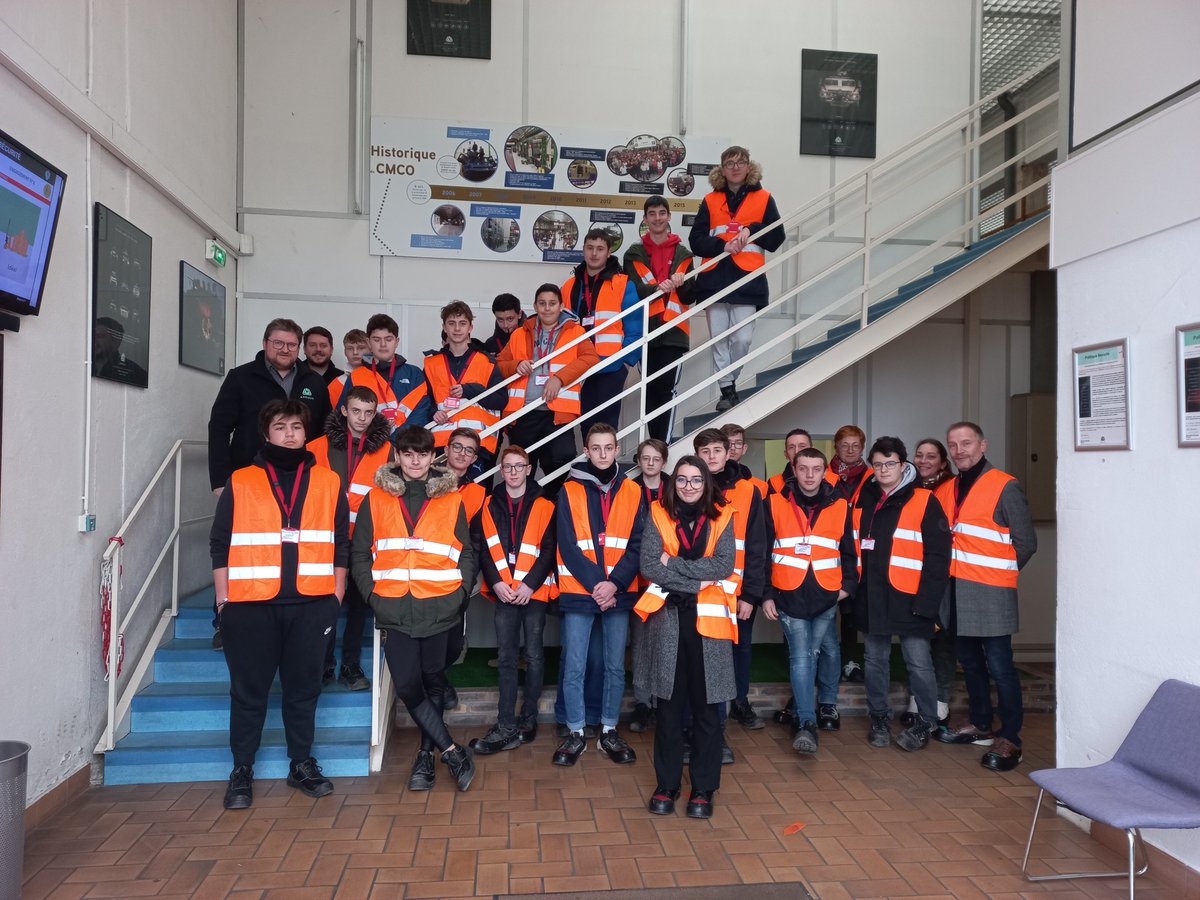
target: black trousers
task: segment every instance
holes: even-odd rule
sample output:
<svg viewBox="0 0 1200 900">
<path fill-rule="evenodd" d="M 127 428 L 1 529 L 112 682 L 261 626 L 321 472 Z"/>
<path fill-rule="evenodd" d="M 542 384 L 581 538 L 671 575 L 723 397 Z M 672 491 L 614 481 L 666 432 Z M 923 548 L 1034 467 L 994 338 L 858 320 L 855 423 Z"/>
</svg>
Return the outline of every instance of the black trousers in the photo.
<svg viewBox="0 0 1200 900">
<path fill-rule="evenodd" d="M 561 434 L 529 453 L 532 466 L 529 475 L 533 478 L 539 466 L 544 476 L 573 461 L 576 452 L 576 447 L 573 429 L 568 428 Z M 553 412 L 543 406 L 524 415 L 510 426 L 508 433 L 508 444 L 520 446 L 528 451 L 532 444 L 553 433 L 559 426 L 555 424 Z M 543 495 L 553 503 L 558 492 L 567 476 L 564 474 L 543 486 Z"/>
<path fill-rule="evenodd" d="M 342 665 L 359 665 L 361 661 L 361 650 L 368 607 L 352 578 L 347 578 L 345 593 L 342 606 L 346 612 L 346 622 L 342 642 Z M 335 667 L 336 628 L 330 634 L 326 647 L 324 666 L 328 669 Z"/>
<path fill-rule="evenodd" d="M 647 367 L 650 374 L 646 384 L 646 407 L 647 413 L 671 401 L 675 395 L 675 390 L 682 367 L 667 368 L 679 361 L 687 352 L 686 348 L 671 346 L 663 347 L 651 345 L 647 352 Z M 649 436 L 670 443 L 671 419 L 676 410 L 651 417 L 647 424 Z"/>
<path fill-rule="evenodd" d="M 602 409 L 598 409 L 604 402 L 613 398 L 622 392 L 625 386 L 627 367 L 622 365 L 616 371 L 595 373 L 584 380 L 581 390 L 581 404 L 582 414 L 579 421 L 581 438 L 585 441 L 588 429 L 597 422 L 604 422 L 619 430 L 619 422 L 623 400 L 616 400 Z"/>
<path fill-rule="evenodd" d="M 252 765 L 260 744 L 272 682 L 278 672 L 282 690 L 282 715 L 289 758 L 297 762 L 309 758 L 315 730 L 315 712 L 322 686 L 322 667 L 328 631 L 331 635 L 340 606 L 332 595 L 297 603 L 247 602 L 226 603 L 221 615 L 223 648 L 230 675 L 230 744 L 235 766 Z"/>
<path fill-rule="evenodd" d="M 423 638 L 414 638 L 395 629 L 385 629 L 382 636 L 385 659 L 399 698 L 422 732 L 421 750 L 447 750 L 453 743 L 442 718 L 444 692 L 447 685 L 445 666 L 449 631 Z"/>
<path fill-rule="evenodd" d="M 689 774 L 693 791 L 714 791 L 719 789 L 721 771 L 721 728 L 718 711 L 721 705 L 707 702 L 702 640 L 696 629 L 696 612 L 694 604 L 680 606 L 679 625 L 680 633 L 673 691 L 670 699 L 658 698 L 653 757 L 659 787 L 676 790 L 681 786 L 683 763 L 683 721 L 685 708 L 691 712 L 691 754 Z"/>
</svg>

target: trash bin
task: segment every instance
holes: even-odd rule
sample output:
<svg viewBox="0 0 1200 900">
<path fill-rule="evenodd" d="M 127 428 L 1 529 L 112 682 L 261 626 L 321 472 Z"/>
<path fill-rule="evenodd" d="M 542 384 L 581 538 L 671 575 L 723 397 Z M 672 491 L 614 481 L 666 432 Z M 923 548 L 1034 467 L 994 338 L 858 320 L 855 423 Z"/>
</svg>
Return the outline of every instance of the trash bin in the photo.
<svg viewBox="0 0 1200 900">
<path fill-rule="evenodd" d="M 16 898 L 21 896 L 24 840 L 24 816 L 26 804 L 27 770 L 27 760 L 31 745 L 16 741 L 0 741 L 0 899 Z"/>
</svg>

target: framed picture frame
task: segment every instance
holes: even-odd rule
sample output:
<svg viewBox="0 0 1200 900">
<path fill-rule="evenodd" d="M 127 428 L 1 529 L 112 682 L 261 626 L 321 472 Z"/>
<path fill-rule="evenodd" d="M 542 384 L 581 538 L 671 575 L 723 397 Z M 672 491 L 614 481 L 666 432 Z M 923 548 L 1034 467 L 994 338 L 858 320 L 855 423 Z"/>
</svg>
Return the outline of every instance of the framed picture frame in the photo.
<svg viewBox="0 0 1200 900">
<path fill-rule="evenodd" d="M 179 364 L 223 377 L 225 370 L 226 288 L 199 269 L 182 260 L 180 260 Z"/>
<path fill-rule="evenodd" d="M 1075 451 L 1131 450 L 1130 374 L 1128 340 L 1120 340 L 1072 348 L 1072 363 L 1074 382 L 1074 411 Z"/>
<path fill-rule="evenodd" d="M 1176 327 L 1177 387 L 1178 409 L 1178 446 L 1182 448 L 1191 447 L 1200 447 L 1200 322 Z"/>
<path fill-rule="evenodd" d="M 878 85 L 878 54 L 812 49 L 804 48 L 801 54 L 801 109 L 800 154 L 840 157 L 875 158 Z"/>
<path fill-rule="evenodd" d="M 94 207 L 93 250 L 93 337 L 92 376 L 140 388 L 148 388 L 151 294 L 152 238 L 121 216 L 97 202 Z"/>
</svg>

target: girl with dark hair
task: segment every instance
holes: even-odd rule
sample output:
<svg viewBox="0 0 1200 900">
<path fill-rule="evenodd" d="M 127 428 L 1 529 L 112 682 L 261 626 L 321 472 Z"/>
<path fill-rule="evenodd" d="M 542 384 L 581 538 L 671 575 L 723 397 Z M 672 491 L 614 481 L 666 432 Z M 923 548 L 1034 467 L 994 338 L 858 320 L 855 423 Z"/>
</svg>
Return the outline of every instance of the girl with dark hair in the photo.
<svg viewBox="0 0 1200 900">
<path fill-rule="evenodd" d="M 954 477 L 949 464 L 948 452 L 940 440 L 933 438 L 923 438 L 916 446 L 912 460 L 920 479 L 919 486 L 929 490 L 934 490 L 942 483 Z"/>
<path fill-rule="evenodd" d="M 722 733 L 718 707 L 736 696 L 732 647 L 737 638 L 736 587 L 728 580 L 733 571 L 735 547 L 731 513 L 704 462 L 696 456 L 685 456 L 677 463 L 660 499 L 651 505 L 641 551 L 641 572 L 650 583 L 634 610 L 646 623 L 646 634 L 634 661 L 634 685 L 656 699 L 658 711 L 654 747 L 654 762 L 658 785 L 648 805 L 652 814 L 673 814 L 682 779 L 684 738 L 682 724 L 685 707 L 692 712 L 690 775 L 692 789 L 686 815 L 696 818 L 711 818 L 713 797 L 720 783 Z"/>
</svg>

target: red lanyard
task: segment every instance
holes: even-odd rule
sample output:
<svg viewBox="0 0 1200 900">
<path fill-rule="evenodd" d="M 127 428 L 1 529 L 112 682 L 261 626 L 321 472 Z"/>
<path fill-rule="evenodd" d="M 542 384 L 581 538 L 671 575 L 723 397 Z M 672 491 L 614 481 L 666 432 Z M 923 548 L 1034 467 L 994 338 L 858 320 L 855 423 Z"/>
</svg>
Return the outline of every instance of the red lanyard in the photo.
<svg viewBox="0 0 1200 900">
<path fill-rule="evenodd" d="M 348 459 L 347 484 L 351 481 L 356 468 L 357 462 L 362 460 L 366 432 L 359 438 L 358 443 L 357 452 L 353 444 L 353 436 L 349 428 L 347 428 L 347 455 Z M 356 451 L 358 459 L 356 461 Z"/>
<path fill-rule="evenodd" d="M 507 501 L 510 519 L 509 518 L 510 540 L 510 553 L 516 553 L 519 547 L 518 542 L 518 523 L 523 507 L 525 497 L 524 495 L 519 499 L 514 512 L 513 501 L 506 489 L 505 496 Z"/>
<path fill-rule="evenodd" d="M 600 490 L 600 502 L 602 517 L 602 525 L 606 528 L 612 501 L 611 495 L 614 487 L 610 487 L 608 491 Z"/>
<path fill-rule="evenodd" d="M 396 367 L 397 361 L 394 355 L 390 363 L 386 385 L 382 386 L 390 391 Z M 372 369 L 377 379 L 382 380 L 379 375 L 377 363 L 373 358 L 372 363 Z"/>
<path fill-rule="evenodd" d="M 690 537 L 690 539 L 681 521 L 677 526 L 677 534 L 684 549 L 690 552 L 693 549 L 706 522 L 706 517 L 702 514 L 697 520 Z"/>
<path fill-rule="evenodd" d="M 660 498 L 662 491 L 661 483 L 658 489 L 654 489 L 644 486 L 643 485 L 643 490 L 647 506 L 651 504 L 656 500 Z"/>
<path fill-rule="evenodd" d="M 265 465 L 276 497 L 285 515 L 285 527 L 291 528 L 291 518 L 296 505 L 304 466 L 303 461 L 298 465 L 291 494 L 290 503 L 285 502 L 283 493 L 276 470 L 268 461 Z"/>
<path fill-rule="evenodd" d="M 878 513 L 886 501 L 889 495 L 888 493 L 884 492 L 874 508 L 871 521 L 870 526 L 865 537 L 869 539 L 873 531 Z"/>
<path fill-rule="evenodd" d="M 817 510 L 815 505 L 811 514 L 806 513 L 796 501 L 793 496 L 789 495 L 788 500 L 791 507 L 802 532 L 807 535 L 811 533 L 811 529 Z"/>
<path fill-rule="evenodd" d="M 448 376 L 453 386 L 461 384 L 473 359 L 475 351 L 470 351 L 467 361 L 462 370 L 462 376 L 456 379 L 451 370 L 449 353 L 445 353 L 444 358 Z"/>
<path fill-rule="evenodd" d="M 585 271 L 582 276 L 582 296 L 584 301 L 583 318 L 593 315 L 593 296 L 590 284 L 591 277 Z"/>
<path fill-rule="evenodd" d="M 415 535 L 416 525 L 420 520 L 429 504 L 429 499 L 425 500 L 417 514 L 416 520 L 413 519 L 405 502 L 402 496 L 397 498 L 402 516 L 408 526 L 410 535 Z"/>
<path fill-rule="evenodd" d="M 553 327 L 550 332 L 549 337 L 545 342 L 545 351 L 542 352 L 543 337 L 544 331 L 539 320 L 536 329 L 536 333 L 534 345 L 533 356 L 535 361 L 549 355 L 556 342 L 556 337 L 562 326 L 561 322 Z"/>
</svg>

